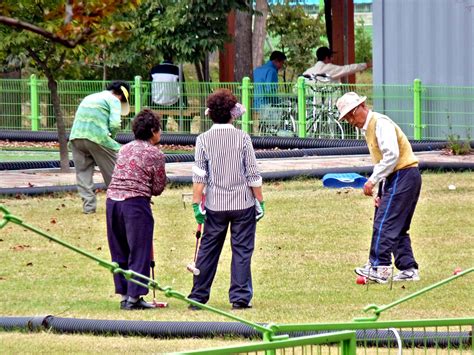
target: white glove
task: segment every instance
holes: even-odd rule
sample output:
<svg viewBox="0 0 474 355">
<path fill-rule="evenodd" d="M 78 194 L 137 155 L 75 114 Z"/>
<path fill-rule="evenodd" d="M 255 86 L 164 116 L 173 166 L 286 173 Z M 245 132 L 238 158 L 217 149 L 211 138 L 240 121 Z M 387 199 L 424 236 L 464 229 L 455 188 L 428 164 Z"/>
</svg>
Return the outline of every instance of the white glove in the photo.
<svg viewBox="0 0 474 355">
<path fill-rule="evenodd" d="M 255 200 L 256 218 L 256 220 L 257 222 L 264 217 L 265 213 L 265 205 L 264 201 L 259 202 L 256 198 Z"/>
</svg>

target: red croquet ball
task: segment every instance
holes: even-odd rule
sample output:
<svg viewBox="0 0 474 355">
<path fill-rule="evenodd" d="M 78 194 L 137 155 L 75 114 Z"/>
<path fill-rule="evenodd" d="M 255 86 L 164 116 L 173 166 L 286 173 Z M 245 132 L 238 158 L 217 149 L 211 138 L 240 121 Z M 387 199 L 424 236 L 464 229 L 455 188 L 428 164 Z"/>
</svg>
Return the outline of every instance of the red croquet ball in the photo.
<svg viewBox="0 0 474 355">
<path fill-rule="evenodd" d="M 363 276 L 358 276 L 356 280 L 356 284 L 363 285 L 367 284 L 367 278 Z"/>
<path fill-rule="evenodd" d="M 462 269 L 459 267 L 458 267 L 454 269 L 453 275 L 456 275 L 460 273 L 461 271 L 462 273 Z"/>
</svg>

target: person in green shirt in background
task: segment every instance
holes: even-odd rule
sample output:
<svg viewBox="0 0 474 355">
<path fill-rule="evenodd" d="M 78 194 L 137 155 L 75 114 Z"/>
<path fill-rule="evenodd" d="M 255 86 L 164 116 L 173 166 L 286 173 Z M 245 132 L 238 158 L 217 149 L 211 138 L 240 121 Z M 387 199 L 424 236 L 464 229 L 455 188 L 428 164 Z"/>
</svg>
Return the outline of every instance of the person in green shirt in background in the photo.
<svg viewBox="0 0 474 355">
<path fill-rule="evenodd" d="M 108 85 L 106 90 L 86 96 L 80 104 L 77 110 L 69 138 L 75 168 L 78 191 L 83 203 L 83 213 L 88 214 L 96 212 L 96 196 L 94 191 L 93 176 L 95 166 L 98 166 L 107 187 L 110 183 L 116 160 L 116 155 L 121 146 L 115 139 L 116 134 L 121 126 L 121 116 L 128 115 L 130 110 L 129 99 L 130 87 L 128 83 L 121 81 L 115 81 Z"/>
</svg>

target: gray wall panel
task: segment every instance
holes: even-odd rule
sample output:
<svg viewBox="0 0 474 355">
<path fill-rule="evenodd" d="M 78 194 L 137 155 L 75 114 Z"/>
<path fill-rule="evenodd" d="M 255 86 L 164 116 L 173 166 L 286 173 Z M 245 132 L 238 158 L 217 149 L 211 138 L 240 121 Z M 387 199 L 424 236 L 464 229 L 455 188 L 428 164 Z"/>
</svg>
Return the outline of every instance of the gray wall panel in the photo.
<svg viewBox="0 0 474 355">
<path fill-rule="evenodd" d="M 427 125 L 425 129 L 425 136 L 445 138 L 449 132 L 464 137 L 473 135 L 474 117 L 474 99 L 470 99 L 472 88 L 452 88 L 456 86 L 463 87 L 474 87 L 474 0 L 373 0 L 373 75 L 374 85 L 384 85 L 393 84 L 412 85 L 414 78 L 420 79 L 424 87 L 422 98 L 423 102 L 423 123 Z M 406 102 L 406 110 L 399 111 L 393 119 L 403 126 L 408 127 L 413 120 L 412 102 Z M 389 114 L 395 107 L 400 110 L 400 103 L 393 103 L 388 96 L 374 101 L 374 106 Z M 453 128 L 446 130 L 448 121 Z"/>
<path fill-rule="evenodd" d="M 474 0 L 374 0 L 373 6 L 374 66 L 374 84 L 411 84 L 414 78 L 420 78 L 424 84 L 433 84 L 467 86 L 474 86 L 474 74 L 472 69 L 474 56 Z"/>
</svg>

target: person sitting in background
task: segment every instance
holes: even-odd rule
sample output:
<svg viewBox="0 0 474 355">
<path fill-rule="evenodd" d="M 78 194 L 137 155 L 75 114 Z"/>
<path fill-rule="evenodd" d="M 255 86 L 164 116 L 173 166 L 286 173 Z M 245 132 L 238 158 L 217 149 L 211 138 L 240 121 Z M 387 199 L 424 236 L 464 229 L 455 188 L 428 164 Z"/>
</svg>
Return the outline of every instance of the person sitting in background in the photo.
<svg viewBox="0 0 474 355">
<path fill-rule="evenodd" d="M 130 85 L 122 81 L 115 81 L 108 85 L 106 90 L 86 96 L 81 102 L 76 112 L 69 138 L 75 169 L 78 191 L 83 203 L 83 213 L 88 214 L 95 213 L 97 202 L 94 190 L 93 175 L 95 166 L 98 166 L 107 187 L 110 183 L 116 159 L 116 153 L 122 146 L 114 139 L 121 126 L 121 116 L 127 116 L 130 110 L 129 101 Z"/>
<path fill-rule="evenodd" d="M 165 55 L 163 62 L 153 67 L 150 72 L 150 76 L 152 81 L 151 88 L 151 96 L 153 107 L 159 111 L 161 109 L 166 110 L 175 109 L 179 113 L 179 109 L 183 109 L 187 107 L 187 98 L 184 94 L 184 81 L 185 83 L 184 73 L 180 72 L 180 68 L 174 64 L 171 55 Z M 183 123 L 181 128 L 186 132 L 190 132 L 191 117 L 183 117 Z M 162 114 L 162 126 L 163 131 L 167 131 L 167 116 Z"/>
<path fill-rule="evenodd" d="M 136 140 L 125 145 L 120 149 L 110 185 L 107 191 L 106 212 L 108 241 L 112 261 L 117 263 L 124 270 L 130 269 L 149 278 L 152 252 L 154 221 L 150 205 L 152 196 L 160 195 L 166 186 L 165 157 L 157 145 L 160 139 L 161 125 L 159 116 L 151 110 L 145 109 L 140 112 L 132 122 L 132 129 Z M 115 292 L 121 296 L 120 309 L 135 310 L 154 308 L 154 305 L 145 302 L 141 296 L 148 294 L 148 289 L 129 281 L 121 274 L 114 274 Z"/>
<path fill-rule="evenodd" d="M 371 63 L 364 63 L 344 65 L 337 65 L 332 63 L 333 55 L 333 51 L 327 47 L 321 47 L 316 50 L 317 61 L 315 65 L 308 69 L 303 73 L 303 76 L 308 76 L 321 74 L 325 74 L 329 76 L 330 82 L 335 83 L 340 83 L 342 78 L 346 76 L 360 72 L 368 68 L 372 67 Z"/>
</svg>

